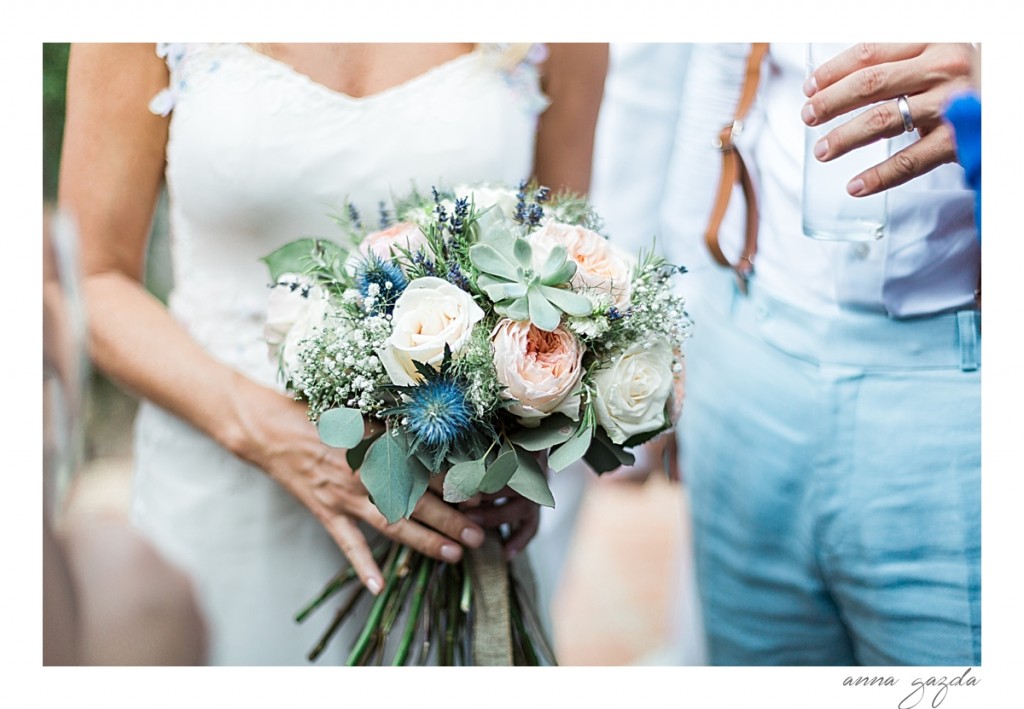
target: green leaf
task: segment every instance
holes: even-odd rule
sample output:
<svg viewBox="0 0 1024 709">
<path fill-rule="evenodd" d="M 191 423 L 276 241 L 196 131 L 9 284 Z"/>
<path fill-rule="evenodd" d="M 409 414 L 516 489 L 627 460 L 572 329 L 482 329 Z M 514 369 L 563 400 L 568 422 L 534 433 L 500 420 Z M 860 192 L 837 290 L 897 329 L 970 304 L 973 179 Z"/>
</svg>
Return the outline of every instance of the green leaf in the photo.
<svg viewBox="0 0 1024 709">
<path fill-rule="evenodd" d="M 563 414 L 556 413 L 542 419 L 540 425 L 535 428 L 524 428 L 512 434 L 509 438 L 514 444 L 527 451 L 539 451 L 546 450 L 565 442 L 573 435 L 578 425 Z"/>
<path fill-rule="evenodd" d="M 409 459 L 409 469 L 411 476 L 412 483 L 410 489 L 405 515 L 406 518 L 411 517 L 417 503 L 423 495 L 428 487 L 431 476 L 430 470 L 414 457 Z"/>
<path fill-rule="evenodd" d="M 359 445 L 363 438 L 365 429 L 362 415 L 358 409 L 340 407 L 323 412 L 318 421 L 317 425 L 321 440 L 327 445 L 338 448 L 353 448 Z"/>
<path fill-rule="evenodd" d="M 485 460 L 481 459 L 457 464 L 451 467 L 445 476 L 443 483 L 443 500 L 453 503 L 464 502 L 480 492 L 480 486 L 486 472 Z"/>
<path fill-rule="evenodd" d="M 267 265 L 270 272 L 271 281 L 276 282 L 283 273 L 304 273 L 310 264 L 312 255 L 316 248 L 316 239 L 307 238 L 291 242 L 277 249 L 261 259 Z"/>
<path fill-rule="evenodd" d="M 510 488 L 534 502 L 549 507 L 555 507 L 555 501 L 548 484 L 546 476 L 533 456 L 528 452 L 521 450 L 516 450 L 518 467 L 507 483 Z"/>
<path fill-rule="evenodd" d="M 619 467 L 632 465 L 635 461 L 635 457 L 621 446 L 612 442 L 603 429 L 598 427 L 591 445 L 584 456 L 586 461 L 598 475 L 611 471 Z"/>
<path fill-rule="evenodd" d="M 506 486 L 518 467 L 518 457 L 513 449 L 509 448 L 504 450 L 488 468 L 480 484 L 480 492 L 487 493 L 496 493 Z"/>
<path fill-rule="evenodd" d="M 562 445 L 552 451 L 548 461 L 549 467 L 555 472 L 561 471 L 584 456 L 590 446 L 593 435 L 593 427 L 585 422 L 580 425 L 579 431 Z"/>
<path fill-rule="evenodd" d="M 346 460 L 353 471 L 359 469 L 362 464 L 369 446 L 381 436 L 383 431 L 372 434 L 363 439 L 356 447 L 346 449 Z"/>
<path fill-rule="evenodd" d="M 566 313 L 573 316 L 582 317 L 590 315 L 593 310 L 593 306 L 589 298 L 565 289 L 556 288 L 549 286 L 542 285 L 537 286 L 546 299 Z"/>
<path fill-rule="evenodd" d="M 408 446 L 404 435 L 394 435 L 389 431 L 371 445 L 363 462 L 360 473 L 361 479 L 378 509 L 387 519 L 389 523 L 393 523 L 406 516 L 416 486 L 415 475 L 409 463 Z"/>
<path fill-rule="evenodd" d="M 470 261 L 480 271 L 512 281 L 518 280 L 518 274 L 515 265 L 510 262 L 492 246 L 488 244 L 476 244 L 469 248 Z"/>
<path fill-rule="evenodd" d="M 539 329 L 550 332 L 556 329 L 560 323 L 561 318 L 559 312 L 544 296 L 537 288 L 530 288 L 528 292 L 529 316 L 532 323 Z"/>
</svg>

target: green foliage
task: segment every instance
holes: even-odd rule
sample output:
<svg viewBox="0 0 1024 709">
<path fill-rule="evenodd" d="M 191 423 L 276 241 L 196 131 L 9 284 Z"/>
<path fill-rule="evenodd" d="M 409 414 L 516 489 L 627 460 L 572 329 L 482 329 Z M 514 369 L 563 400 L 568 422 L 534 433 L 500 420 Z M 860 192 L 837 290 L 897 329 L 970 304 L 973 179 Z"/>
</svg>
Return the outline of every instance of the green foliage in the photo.
<svg viewBox="0 0 1024 709">
<path fill-rule="evenodd" d="M 407 438 L 403 433 L 387 432 L 370 446 L 360 471 L 361 479 L 377 508 L 392 523 L 409 516 L 429 483 L 430 473 L 414 456 L 410 456 Z"/>
<path fill-rule="evenodd" d="M 358 409 L 340 407 L 323 412 L 317 423 L 319 433 L 322 441 L 329 446 L 348 449 L 358 446 L 362 440 L 364 432 L 364 423 L 362 415 Z"/>
<path fill-rule="evenodd" d="M 70 44 L 43 43 L 43 192 L 44 200 L 54 200 L 56 196 L 65 117 L 65 91 L 68 59 Z"/>
</svg>

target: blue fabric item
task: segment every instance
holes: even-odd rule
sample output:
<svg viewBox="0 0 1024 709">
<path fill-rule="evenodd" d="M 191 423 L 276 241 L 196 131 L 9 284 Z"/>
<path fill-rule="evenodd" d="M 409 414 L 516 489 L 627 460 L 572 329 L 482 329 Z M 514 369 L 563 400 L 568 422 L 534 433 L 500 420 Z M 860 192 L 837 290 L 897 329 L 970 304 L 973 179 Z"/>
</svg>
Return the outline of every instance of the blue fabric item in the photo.
<svg viewBox="0 0 1024 709">
<path fill-rule="evenodd" d="M 708 273 L 688 305 L 694 320 L 694 335 L 687 345 L 687 394 L 680 427 L 685 479 L 691 494 L 696 565 L 710 662 L 717 665 L 980 665 L 980 312 L 972 311 L 901 321 L 859 311 L 817 316 L 764 295 L 753 278 L 749 297 L 740 295 L 728 274 Z"/>
<path fill-rule="evenodd" d="M 978 93 L 971 91 L 955 95 L 946 108 L 944 115 L 954 129 L 958 162 L 964 167 L 967 185 L 975 192 L 975 216 L 980 239 L 981 231 L 981 165 L 982 161 L 981 146 L 981 99 Z"/>
</svg>

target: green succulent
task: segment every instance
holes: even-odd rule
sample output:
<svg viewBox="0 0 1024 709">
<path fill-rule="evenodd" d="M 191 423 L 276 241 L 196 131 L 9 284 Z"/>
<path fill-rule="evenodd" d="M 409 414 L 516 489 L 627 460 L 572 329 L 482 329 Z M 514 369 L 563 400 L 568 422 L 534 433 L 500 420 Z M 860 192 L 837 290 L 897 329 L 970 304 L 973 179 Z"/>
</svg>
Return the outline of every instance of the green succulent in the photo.
<svg viewBox="0 0 1024 709">
<path fill-rule="evenodd" d="M 516 236 L 513 240 L 498 240 L 473 245 L 469 251 L 470 261 L 481 273 L 476 283 L 494 303 L 498 313 L 517 321 L 530 321 L 541 330 L 552 331 L 558 327 L 563 312 L 571 316 L 584 317 L 590 315 L 593 309 L 591 301 L 586 297 L 561 287 L 569 282 L 576 273 L 577 263 L 568 259 L 566 249 L 561 246 L 555 246 L 539 270 L 533 270 L 533 250 L 528 241 Z"/>
</svg>

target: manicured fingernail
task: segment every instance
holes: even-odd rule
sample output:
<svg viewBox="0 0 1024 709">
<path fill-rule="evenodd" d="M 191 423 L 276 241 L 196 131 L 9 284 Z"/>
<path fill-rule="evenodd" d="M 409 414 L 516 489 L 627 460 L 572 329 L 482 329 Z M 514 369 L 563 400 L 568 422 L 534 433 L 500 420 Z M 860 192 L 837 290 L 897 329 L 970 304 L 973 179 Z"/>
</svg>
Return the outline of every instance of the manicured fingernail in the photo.
<svg viewBox="0 0 1024 709">
<path fill-rule="evenodd" d="M 814 146 L 813 151 L 814 156 L 819 160 L 823 158 L 828 151 L 828 144 L 827 140 L 823 139 L 817 142 Z"/>
<path fill-rule="evenodd" d="M 857 196 L 863 193 L 865 189 L 864 182 L 860 179 L 853 179 L 847 186 L 847 190 L 849 194 L 853 196 Z"/>
<path fill-rule="evenodd" d="M 452 562 L 457 562 L 461 557 L 461 550 L 458 546 L 447 544 L 441 546 L 440 551 L 441 556 L 447 561 Z"/>
<path fill-rule="evenodd" d="M 378 595 L 382 589 L 382 586 L 379 580 L 375 578 L 371 578 L 367 580 L 366 585 L 367 587 L 374 596 Z"/>
<path fill-rule="evenodd" d="M 462 530 L 460 536 L 461 540 L 466 544 L 472 547 L 476 547 L 483 543 L 484 535 L 482 531 L 476 528 L 467 527 Z"/>
<path fill-rule="evenodd" d="M 809 97 L 813 96 L 816 92 L 818 87 L 817 86 L 815 77 L 812 75 L 804 82 L 803 87 L 803 91 L 805 96 Z"/>
<path fill-rule="evenodd" d="M 804 122 L 809 125 L 815 124 L 816 120 L 816 115 L 813 107 L 810 103 L 806 103 L 801 111 L 801 116 Z"/>
</svg>

